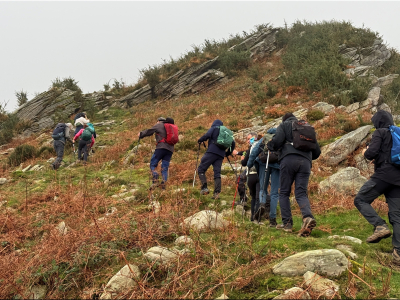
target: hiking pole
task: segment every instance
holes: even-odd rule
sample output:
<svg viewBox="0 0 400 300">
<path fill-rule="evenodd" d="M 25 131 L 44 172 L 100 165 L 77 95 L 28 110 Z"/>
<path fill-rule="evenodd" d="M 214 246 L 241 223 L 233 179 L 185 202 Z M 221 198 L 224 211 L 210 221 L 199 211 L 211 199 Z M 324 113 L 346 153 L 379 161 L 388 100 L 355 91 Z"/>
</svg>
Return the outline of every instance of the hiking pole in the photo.
<svg viewBox="0 0 400 300">
<path fill-rule="evenodd" d="M 268 149 L 267 161 L 266 162 L 266 166 L 265 170 L 263 183 L 261 191 L 263 196 L 265 191 L 264 191 L 266 180 L 268 168 L 270 152 Z M 258 217 L 258 222 L 260 223 L 261 216 L 261 212 Z M 259 211 L 261 208 L 261 201 L 260 204 Z"/>
<path fill-rule="evenodd" d="M 197 173 L 198 163 L 199 157 L 201 144 L 200 142 L 198 146 L 197 156 L 196 165 L 194 176 L 193 183 L 193 189 L 195 185 L 196 171 Z"/>
</svg>

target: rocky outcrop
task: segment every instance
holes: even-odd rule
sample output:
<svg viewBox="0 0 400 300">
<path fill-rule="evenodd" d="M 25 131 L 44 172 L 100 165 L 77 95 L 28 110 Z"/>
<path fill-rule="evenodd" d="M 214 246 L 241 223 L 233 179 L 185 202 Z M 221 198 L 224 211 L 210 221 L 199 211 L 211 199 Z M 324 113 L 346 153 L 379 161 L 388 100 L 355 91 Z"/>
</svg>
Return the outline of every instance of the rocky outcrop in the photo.
<svg viewBox="0 0 400 300">
<path fill-rule="evenodd" d="M 120 271 L 113 276 L 104 288 L 105 292 L 101 295 L 100 299 L 114 299 L 118 294 L 122 292 L 126 292 L 135 287 L 140 276 L 140 271 L 138 267 L 134 265 L 130 264 L 124 266 Z"/>
<path fill-rule="evenodd" d="M 322 148 L 322 153 L 320 159 L 324 160 L 327 165 L 333 166 L 338 164 L 342 161 L 346 159 L 348 155 L 352 153 L 360 144 L 364 138 L 368 135 L 369 131 L 374 127 L 370 125 L 366 125 L 341 137 L 341 138 L 330 144 Z"/>
<path fill-rule="evenodd" d="M 301 252 L 286 258 L 280 263 L 273 267 L 274 274 L 276 274 L 288 277 L 301 276 L 308 271 L 315 272 L 332 277 L 340 276 L 348 267 L 348 261 L 345 255 L 337 249 L 323 249 L 321 250 L 316 250 Z"/>
<path fill-rule="evenodd" d="M 347 167 L 338 171 L 338 172 L 328 178 L 324 180 L 319 183 L 319 187 L 321 192 L 326 192 L 332 189 L 336 192 L 341 193 L 349 193 L 356 194 L 363 185 L 367 180 L 366 178 L 360 175 L 360 170 L 356 168 L 351 167 Z"/>
<path fill-rule="evenodd" d="M 250 57 L 255 58 L 262 58 L 270 54 L 276 49 L 276 34 L 279 29 L 275 28 L 263 28 L 260 32 L 253 35 L 241 43 L 230 48 L 230 51 L 235 50 L 249 50 L 251 53 Z"/>
<path fill-rule="evenodd" d="M 228 225 L 228 221 L 224 220 L 223 215 L 218 213 L 218 212 L 207 210 L 203 210 L 185 219 L 181 225 L 190 227 L 191 228 L 200 231 L 204 230 L 213 229 L 223 228 L 227 226 Z"/>
<path fill-rule="evenodd" d="M 331 280 L 322 277 L 315 273 L 308 271 L 303 276 L 305 281 L 304 284 L 307 288 L 308 286 L 312 292 L 316 293 L 319 297 L 323 296 L 331 298 L 339 291 L 339 285 Z"/>
<path fill-rule="evenodd" d="M 311 107 L 314 109 L 319 110 L 325 113 L 326 114 L 328 114 L 334 111 L 335 107 L 334 105 L 329 104 L 325 102 L 319 102 Z"/>
</svg>

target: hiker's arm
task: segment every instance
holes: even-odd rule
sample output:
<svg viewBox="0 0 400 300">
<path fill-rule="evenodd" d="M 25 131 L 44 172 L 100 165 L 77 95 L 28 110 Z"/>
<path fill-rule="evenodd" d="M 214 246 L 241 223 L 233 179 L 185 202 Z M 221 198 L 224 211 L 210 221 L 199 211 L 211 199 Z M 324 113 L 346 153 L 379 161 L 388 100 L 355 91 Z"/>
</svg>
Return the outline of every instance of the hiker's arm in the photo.
<svg viewBox="0 0 400 300">
<path fill-rule="evenodd" d="M 146 130 L 145 130 L 141 132 L 140 131 L 139 138 L 142 138 L 153 135 L 157 130 L 156 125 L 151 128 Z"/>
<path fill-rule="evenodd" d="M 376 159 L 379 154 L 381 146 L 382 141 L 382 137 L 378 129 L 373 134 L 372 138 L 367 150 L 366 150 L 364 154 L 365 158 L 369 160 L 373 160 Z"/>
<path fill-rule="evenodd" d="M 83 129 L 82 129 L 74 136 L 73 141 L 74 143 L 75 141 L 76 140 L 77 140 L 82 133 L 83 131 Z"/>
<path fill-rule="evenodd" d="M 226 153 L 226 157 L 230 156 L 234 150 L 235 148 L 235 141 L 233 141 L 230 148 L 228 148 L 228 151 Z"/>
<path fill-rule="evenodd" d="M 210 139 L 213 131 L 214 129 L 215 128 L 210 128 L 203 136 L 198 139 L 198 142 L 199 144 L 206 141 Z"/>
<path fill-rule="evenodd" d="M 248 151 L 246 151 L 244 159 L 241 161 L 241 165 L 244 167 L 247 166 L 248 160 L 249 160 L 250 152 L 250 147 Z"/>
<path fill-rule="evenodd" d="M 270 151 L 277 151 L 281 148 L 282 148 L 284 144 L 286 139 L 284 130 L 283 126 L 283 122 L 282 124 L 278 126 L 275 136 L 269 141 L 265 141 L 267 146 Z"/>
<path fill-rule="evenodd" d="M 250 168 L 252 168 L 254 165 L 254 163 L 259 153 L 260 145 L 262 142 L 262 140 L 258 141 L 253 147 L 255 148 L 251 150 L 253 151 L 249 151 L 249 158 L 247 163 L 247 167 Z"/>
<path fill-rule="evenodd" d="M 321 153 L 321 150 L 319 145 L 317 141 L 316 146 L 317 146 L 315 150 L 312 150 L 312 160 L 314 160 L 318 159 Z"/>
</svg>

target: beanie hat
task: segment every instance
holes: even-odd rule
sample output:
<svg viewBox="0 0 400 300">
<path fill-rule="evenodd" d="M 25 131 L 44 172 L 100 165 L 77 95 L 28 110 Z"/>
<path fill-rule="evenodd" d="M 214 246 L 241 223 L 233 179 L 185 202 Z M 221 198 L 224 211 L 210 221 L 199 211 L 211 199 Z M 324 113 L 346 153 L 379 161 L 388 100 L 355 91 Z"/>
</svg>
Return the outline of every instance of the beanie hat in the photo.
<svg viewBox="0 0 400 300">
<path fill-rule="evenodd" d="M 174 124 L 174 119 L 168 117 L 167 119 L 166 117 L 165 123 Z"/>
<path fill-rule="evenodd" d="M 286 113 L 282 118 L 282 120 L 284 123 L 287 119 L 291 117 L 296 117 L 291 113 L 290 112 Z"/>
</svg>

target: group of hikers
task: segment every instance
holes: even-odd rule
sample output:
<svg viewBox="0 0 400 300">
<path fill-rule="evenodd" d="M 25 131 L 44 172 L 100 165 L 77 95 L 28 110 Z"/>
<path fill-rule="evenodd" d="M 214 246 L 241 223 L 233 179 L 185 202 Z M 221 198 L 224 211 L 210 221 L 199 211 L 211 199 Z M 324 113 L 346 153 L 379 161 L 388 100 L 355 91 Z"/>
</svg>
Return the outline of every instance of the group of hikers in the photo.
<svg viewBox="0 0 400 300">
<path fill-rule="evenodd" d="M 293 222 L 290 198 L 293 182 L 294 184 L 294 194 L 302 216 L 302 224 L 298 236 L 303 237 L 309 236 L 317 223 L 313 215 L 308 195 L 308 184 L 311 173 L 312 161 L 318 158 L 321 153 L 314 128 L 304 120 L 299 120 L 291 113 L 286 113 L 282 118 L 282 123 L 276 128 L 270 128 L 264 136 L 260 136 L 255 132 L 248 133 L 246 140 L 248 147 L 243 151 L 237 151 L 232 132 L 224 126 L 222 120 L 214 120 L 210 128 L 198 141 L 198 156 L 201 148 L 208 141 L 207 150 L 196 169 L 201 183 L 200 195 L 210 194 L 206 175 L 206 171 L 213 165 L 214 181 L 213 199 L 218 199 L 222 190 L 221 173 L 222 164 L 226 156 L 229 162 L 229 156 L 240 156 L 242 166 L 247 168 L 237 176 L 237 190 L 240 196 L 239 204 L 247 206 L 246 185 L 250 193 L 251 222 L 261 225 L 264 220 L 269 221 L 269 226 L 289 232 L 293 232 Z M 391 113 L 380 110 L 371 118 L 376 129 L 368 146 L 363 151 L 363 156 L 375 164 L 375 172 L 359 191 L 354 200 L 355 206 L 370 224 L 374 226 L 373 234 L 365 240 L 369 243 L 376 243 L 385 238 L 392 237 L 392 233 L 386 223 L 371 206 L 372 202 L 381 195 L 385 195 L 389 210 L 389 221 L 393 227 L 393 262 L 400 267 L 400 128 L 395 126 Z M 160 117 L 152 128 L 139 132 L 138 146 L 142 138 L 155 134 L 157 145 L 150 162 L 152 181 L 151 190 L 159 186 L 165 190 L 168 177 L 168 171 L 175 145 L 179 141 L 178 129 L 173 119 Z M 75 119 L 76 127 L 74 141 L 80 137 L 78 158 L 84 152 L 84 158 L 86 162 L 88 151 L 92 146 L 96 137 L 94 130 L 85 115 Z M 64 138 L 53 141 L 58 158 L 53 164 L 55 170 L 61 161 L 66 139 L 73 125 L 68 123 L 64 125 Z M 279 202 L 282 224 L 277 223 L 277 208 Z M 161 160 L 161 183 L 156 168 Z M 93 129 L 90 137 L 83 139 L 89 127 Z"/>
</svg>

